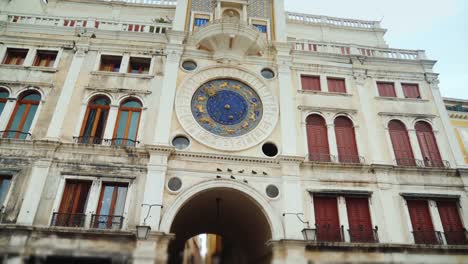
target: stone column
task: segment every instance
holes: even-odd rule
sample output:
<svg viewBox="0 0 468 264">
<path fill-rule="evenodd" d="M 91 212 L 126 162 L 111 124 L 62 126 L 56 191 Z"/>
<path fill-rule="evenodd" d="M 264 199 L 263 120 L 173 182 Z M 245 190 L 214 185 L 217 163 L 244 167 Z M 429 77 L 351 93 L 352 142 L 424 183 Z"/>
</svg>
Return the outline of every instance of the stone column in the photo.
<svg viewBox="0 0 468 264">
<path fill-rule="evenodd" d="M 177 0 L 176 10 L 172 28 L 175 31 L 185 31 L 185 28 L 187 16 L 187 9 L 191 7 L 188 6 L 188 0 Z"/>
<path fill-rule="evenodd" d="M 345 242 L 350 242 L 350 236 L 348 231 L 349 227 L 349 222 L 348 217 L 345 197 L 339 196 L 341 197 L 337 197 L 338 207 L 338 211 L 340 227 L 343 226 L 343 238 Z"/>
<path fill-rule="evenodd" d="M 110 108 L 106 124 L 105 130 L 103 135 L 103 139 L 111 139 L 113 138 L 114 130 L 117 124 L 116 124 L 119 106 L 117 105 L 111 105 Z M 111 144 L 111 142 L 108 143 Z"/>
<path fill-rule="evenodd" d="M 3 110 L 0 116 L 0 131 L 4 131 L 7 127 L 9 121 L 16 105 L 17 99 L 15 98 L 8 98 L 8 100 L 5 105 Z"/>
<path fill-rule="evenodd" d="M 169 37 L 172 44 L 168 44 L 166 49 L 167 59 L 164 68 L 164 72 L 163 83 L 161 89 L 161 96 L 159 109 L 156 121 L 153 143 L 157 145 L 169 145 L 171 125 L 174 109 L 174 103 L 180 59 L 182 54 L 183 48 L 181 44 L 184 37 L 175 32 L 171 32 Z"/>
<path fill-rule="evenodd" d="M 424 157 L 423 159 L 422 153 L 420 148 L 418 139 L 414 128 L 409 128 L 408 131 L 410 142 L 414 156 L 416 160 L 421 160 L 423 163 L 424 161 Z"/>
<path fill-rule="evenodd" d="M 80 70 L 84 61 L 86 53 L 88 50 L 89 45 L 82 45 L 78 44 L 75 48 L 75 53 L 69 68 L 66 78 L 56 105 L 55 110 L 53 113 L 52 119 L 48 128 L 46 136 L 46 139 L 50 140 L 59 141 L 60 139 L 62 127 L 66 116 L 68 113 L 68 107 L 70 104 L 75 86 L 79 76 Z"/>
<path fill-rule="evenodd" d="M 337 159 L 335 160 L 331 159 L 332 162 L 338 162 L 338 149 L 337 145 L 336 138 L 335 130 L 333 122 L 335 120 L 331 120 L 329 124 L 327 124 L 327 132 L 328 136 L 329 148 L 330 155 Z"/>
<path fill-rule="evenodd" d="M 299 123 L 296 117 L 297 106 L 293 92 L 293 84 L 291 76 L 291 71 L 292 59 L 290 55 L 291 46 L 287 43 L 275 43 L 277 52 L 278 68 L 278 72 L 279 94 L 281 130 L 282 150 L 282 155 L 298 155 L 297 144 L 298 127 Z"/>
</svg>

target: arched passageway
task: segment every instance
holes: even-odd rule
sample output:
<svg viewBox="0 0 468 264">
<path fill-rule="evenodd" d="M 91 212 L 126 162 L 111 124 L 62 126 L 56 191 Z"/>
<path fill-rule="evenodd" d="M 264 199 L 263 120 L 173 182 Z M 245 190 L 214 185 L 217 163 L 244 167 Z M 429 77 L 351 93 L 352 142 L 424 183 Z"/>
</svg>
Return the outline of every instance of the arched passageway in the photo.
<svg viewBox="0 0 468 264">
<path fill-rule="evenodd" d="M 246 194 L 240 191 L 229 188 L 222 187 L 205 190 L 196 194 L 183 205 L 176 215 L 171 225 L 170 232 L 175 234 L 177 238 L 169 245 L 169 264 L 181 263 L 184 246 L 185 242 L 190 238 L 199 234 L 209 233 L 218 235 L 222 237 L 222 246 L 221 263 L 225 264 L 262 263 L 269 263 L 271 259 L 271 254 L 270 249 L 266 246 L 266 242 L 272 238 L 272 234 L 269 222 L 259 204 Z"/>
</svg>

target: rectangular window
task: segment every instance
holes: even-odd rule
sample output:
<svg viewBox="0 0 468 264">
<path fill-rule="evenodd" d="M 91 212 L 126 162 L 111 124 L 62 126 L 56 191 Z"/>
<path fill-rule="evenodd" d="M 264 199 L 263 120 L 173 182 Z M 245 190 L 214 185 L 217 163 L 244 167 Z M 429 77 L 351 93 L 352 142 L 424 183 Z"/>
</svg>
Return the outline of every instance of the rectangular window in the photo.
<svg viewBox="0 0 468 264">
<path fill-rule="evenodd" d="M 376 236 L 374 236 L 374 230 L 372 227 L 370 212 L 369 207 L 369 197 L 346 197 L 346 202 L 347 212 L 349 224 L 349 231 L 351 242 L 360 242 L 369 243 L 376 242 Z"/>
<path fill-rule="evenodd" d="M 396 93 L 394 83 L 382 82 L 377 82 L 379 96 L 384 97 L 396 97 Z"/>
<path fill-rule="evenodd" d="M 197 28 L 195 27 L 200 27 L 206 25 L 209 21 L 209 19 L 207 18 L 203 18 L 197 17 L 199 18 L 195 18 L 194 23 L 194 27 Z"/>
<path fill-rule="evenodd" d="M 126 198 L 128 187 L 128 183 L 111 183 L 107 182 L 103 183 L 96 215 L 93 215 L 92 224 L 93 228 L 110 229 L 121 229 L 123 221 L 123 216 Z"/>
<path fill-rule="evenodd" d="M 129 62 L 128 73 L 143 74 L 148 74 L 151 62 L 151 58 L 143 58 L 131 57 Z"/>
<path fill-rule="evenodd" d="M 36 56 L 33 66 L 47 67 L 53 67 L 58 53 L 57 51 L 38 50 Z"/>
<path fill-rule="evenodd" d="M 21 65 L 23 64 L 28 52 L 28 49 L 24 49 L 8 48 L 6 52 L 6 55 L 3 61 L 3 64 L 14 65 Z"/>
<path fill-rule="evenodd" d="M 4 203 L 10 187 L 12 178 L 11 176 L 0 176 L 0 208 L 2 207 Z"/>
<path fill-rule="evenodd" d="M 345 79 L 339 78 L 327 78 L 328 87 L 328 91 L 330 92 L 341 93 L 346 93 L 346 90 Z"/>
<path fill-rule="evenodd" d="M 314 207 L 316 227 L 317 241 L 336 242 L 342 241 L 341 229 L 339 221 L 338 212 L 337 197 L 329 196 L 314 196 Z"/>
<path fill-rule="evenodd" d="M 263 33 L 267 33 L 267 26 L 265 25 L 257 24 L 253 24 L 253 25 L 259 32 Z"/>
<path fill-rule="evenodd" d="M 468 243 L 464 227 L 460 217 L 459 210 L 458 201 L 454 200 L 440 200 L 436 201 L 444 232 L 445 239 L 448 245 L 464 245 L 468 244 Z"/>
<path fill-rule="evenodd" d="M 349 55 L 350 53 L 350 47 L 340 47 L 341 54 L 344 55 Z"/>
<path fill-rule="evenodd" d="M 119 72 L 122 59 L 122 56 L 104 55 L 101 56 L 100 71 L 113 72 Z"/>
<path fill-rule="evenodd" d="M 413 229 L 413 233 L 414 239 L 416 244 L 439 244 L 439 242 L 434 229 L 431 217 L 427 200 L 406 200 Z"/>
<path fill-rule="evenodd" d="M 402 84 L 403 91 L 405 98 L 408 98 L 421 99 L 421 97 L 418 84 Z"/>
<path fill-rule="evenodd" d="M 54 216 L 52 221 L 52 225 L 56 226 L 79 227 L 83 227 L 85 219 L 85 212 L 88 199 L 88 194 L 92 183 L 91 181 L 77 180 L 66 180 L 65 188 L 64 189 L 61 202 L 58 213 L 54 213 Z"/>
<path fill-rule="evenodd" d="M 309 76 L 303 75 L 302 74 L 301 79 L 302 90 L 308 90 L 317 91 L 321 91 L 321 87 L 320 78 L 319 76 Z"/>
</svg>

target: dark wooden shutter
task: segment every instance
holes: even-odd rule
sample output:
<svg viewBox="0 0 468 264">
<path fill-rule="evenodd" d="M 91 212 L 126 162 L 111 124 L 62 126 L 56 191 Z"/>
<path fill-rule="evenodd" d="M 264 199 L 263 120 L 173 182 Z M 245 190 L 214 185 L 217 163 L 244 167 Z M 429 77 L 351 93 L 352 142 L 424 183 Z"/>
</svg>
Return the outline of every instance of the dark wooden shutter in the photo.
<svg viewBox="0 0 468 264">
<path fill-rule="evenodd" d="M 420 87 L 416 84 L 402 84 L 402 87 L 404 95 L 407 98 L 421 98 L 419 88 Z"/>
<path fill-rule="evenodd" d="M 320 241 L 337 242 L 342 241 L 338 214 L 337 199 L 336 197 L 330 197 L 314 196 L 314 206 L 315 218 L 317 230 L 317 240 Z"/>
<path fill-rule="evenodd" d="M 351 242 L 375 242 L 373 234 L 373 230 L 372 226 L 370 213 L 369 208 L 369 202 L 368 197 L 346 197 L 346 203 L 350 234 Z"/>
<path fill-rule="evenodd" d="M 401 121 L 393 120 L 389 122 L 389 131 L 393 148 L 395 155 L 396 161 L 398 165 L 407 166 L 415 166 L 416 164 L 412 150 L 408 134 L 405 125 Z"/>
<path fill-rule="evenodd" d="M 360 162 L 356 144 L 355 133 L 352 121 L 349 118 L 342 116 L 336 118 L 334 123 L 335 127 L 336 142 L 338 149 L 338 158 L 340 162 L 358 163 Z"/>
<path fill-rule="evenodd" d="M 321 90 L 320 77 L 318 76 L 308 76 L 302 75 L 301 78 L 302 89 L 305 90 L 310 90 L 319 91 Z"/>
<path fill-rule="evenodd" d="M 91 181 L 83 181 L 67 180 L 64 191 L 62 197 L 61 205 L 60 206 L 59 213 L 63 213 L 74 214 L 84 213 L 90 187 L 91 187 Z"/>
<path fill-rule="evenodd" d="M 314 161 L 320 161 L 329 162 L 330 160 L 328 139 L 327 126 L 325 121 L 322 116 L 316 115 L 309 115 L 306 121 L 308 146 L 309 160 Z"/>
<path fill-rule="evenodd" d="M 396 93 L 395 88 L 393 83 L 378 82 L 377 84 L 379 93 L 380 96 L 385 97 L 396 97 Z"/>
<path fill-rule="evenodd" d="M 467 240 L 465 234 L 464 227 L 461 221 L 458 208 L 458 202 L 454 200 L 440 200 L 442 201 L 437 201 L 437 205 L 442 224 L 444 230 L 444 234 L 447 242 L 447 244 L 467 244 Z"/>
<path fill-rule="evenodd" d="M 425 165 L 429 167 L 442 167 L 444 166 L 434 134 L 432 128 L 428 123 L 422 121 L 416 122 L 415 128 L 418 140 L 420 146 L 424 161 Z"/>
<path fill-rule="evenodd" d="M 330 92 L 345 93 L 346 93 L 345 79 L 333 78 L 327 78 L 328 87 L 328 91 Z"/>
<path fill-rule="evenodd" d="M 415 243 L 420 244 L 437 244 L 437 241 L 428 206 L 428 202 L 425 200 L 407 200 L 407 203 L 412 224 Z"/>
</svg>

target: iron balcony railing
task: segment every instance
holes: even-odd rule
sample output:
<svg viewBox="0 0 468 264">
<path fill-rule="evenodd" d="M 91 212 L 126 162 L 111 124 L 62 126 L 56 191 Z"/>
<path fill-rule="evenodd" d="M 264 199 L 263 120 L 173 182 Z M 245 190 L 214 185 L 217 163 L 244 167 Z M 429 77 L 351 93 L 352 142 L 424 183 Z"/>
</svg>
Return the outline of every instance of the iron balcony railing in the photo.
<svg viewBox="0 0 468 264">
<path fill-rule="evenodd" d="M 330 224 L 326 224 L 320 225 L 316 224 L 316 238 L 318 242 L 343 242 L 344 240 L 344 227 L 342 226 L 331 226 Z"/>
<path fill-rule="evenodd" d="M 91 222 L 90 226 L 91 228 L 106 229 L 120 230 L 122 228 L 123 224 L 124 217 L 123 216 L 113 215 L 101 215 L 93 214 L 91 218 Z"/>
<path fill-rule="evenodd" d="M 443 244 L 442 236 L 441 232 L 437 231 L 430 231 L 418 230 L 412 232 L 413 234 L 414 240 L 416 244 L 425 244 L 438 245 Z"/>
<path fill-rule="evenodd" d="M 432 160 L 427 157 L 425 158 L 424 159 L 424 163 L 425 167 L 440 168 L 449 168 L 451 167 L 449 161 L 445 160 Z"/>
<path fill-rule="evenodd" d="M 3 130 L 5 131 L 0 131 L 0 137 L 3 138 L 17 139 L 26 140 L 30 140 L 32 136 L 31 133 L 15 130 Z"/>
<path fill-rule="evenodd" d="M 466 229 L 460 229 L 462 230 L 454 231 L 450 231 L 444 232 L 444 234 L 445 240 L 448 245 L 468 245 L 468 233 Z"/>
<path fill-rule="evenodd" d="M 86 214 L 81 214 L 63 213 L 59 213 L 55 212 L 52 217 L 51 226 L 75 227 L 84 227 L 85 220 L 86 216 Z"/>
<path fill-rule="evenodd" d="M 396 159 L 394 160 L 395 162 L 398 166 L 413 167 L 423 167 L 423 161 L 418 159 L 410 158 L 405 158 L 407 159 L 399 158 L 401 159 Z"/>
<path fill-rule="evenodd" d="M 348 164 L 363 164 L 365 163 L 365 159 L 363 156 L 349 155 L 350 156 L 344 155 L 339 155 L 338 157 L 338 161 L 339 163 Z"/>
<path fill-rule="evenodd" d="M 370 243 L 377 243 L 379 242 L 378 233 L 378 229 L 377 225 L 373 230 L 372 227 L 364 227 L 363 225 L 359 225 L 359 226 L 352 228 L 348 229 L 349 237 L 350 235 L 350 240 L 351 242 Z"/>
<path fill-rule="evenodd" d="M 332 163 L 336 163 L 337 161 L 336 156 L 328 154 L 318 153 L 309 153 L 307 156 L 307 160 L 313 162 L 321 162 Z"/>
<path fill-rule="evenodd" d="M 141 142 L 133 139 L 125 138 L 114 138 L 112 139 L 105 139 L 105 142 L 111 145 L 120 146 L 129 146 L 134 147 L 138 145 Z"/>
<path fill-rule="evenodd" d="M 79 144 L 92 144 L 99 145 L 103 143 L 103 139 L 101 137 L 87 136 L 81 136 L 77 137 L 73 137 L 73 142 Z"/>
</svg>

